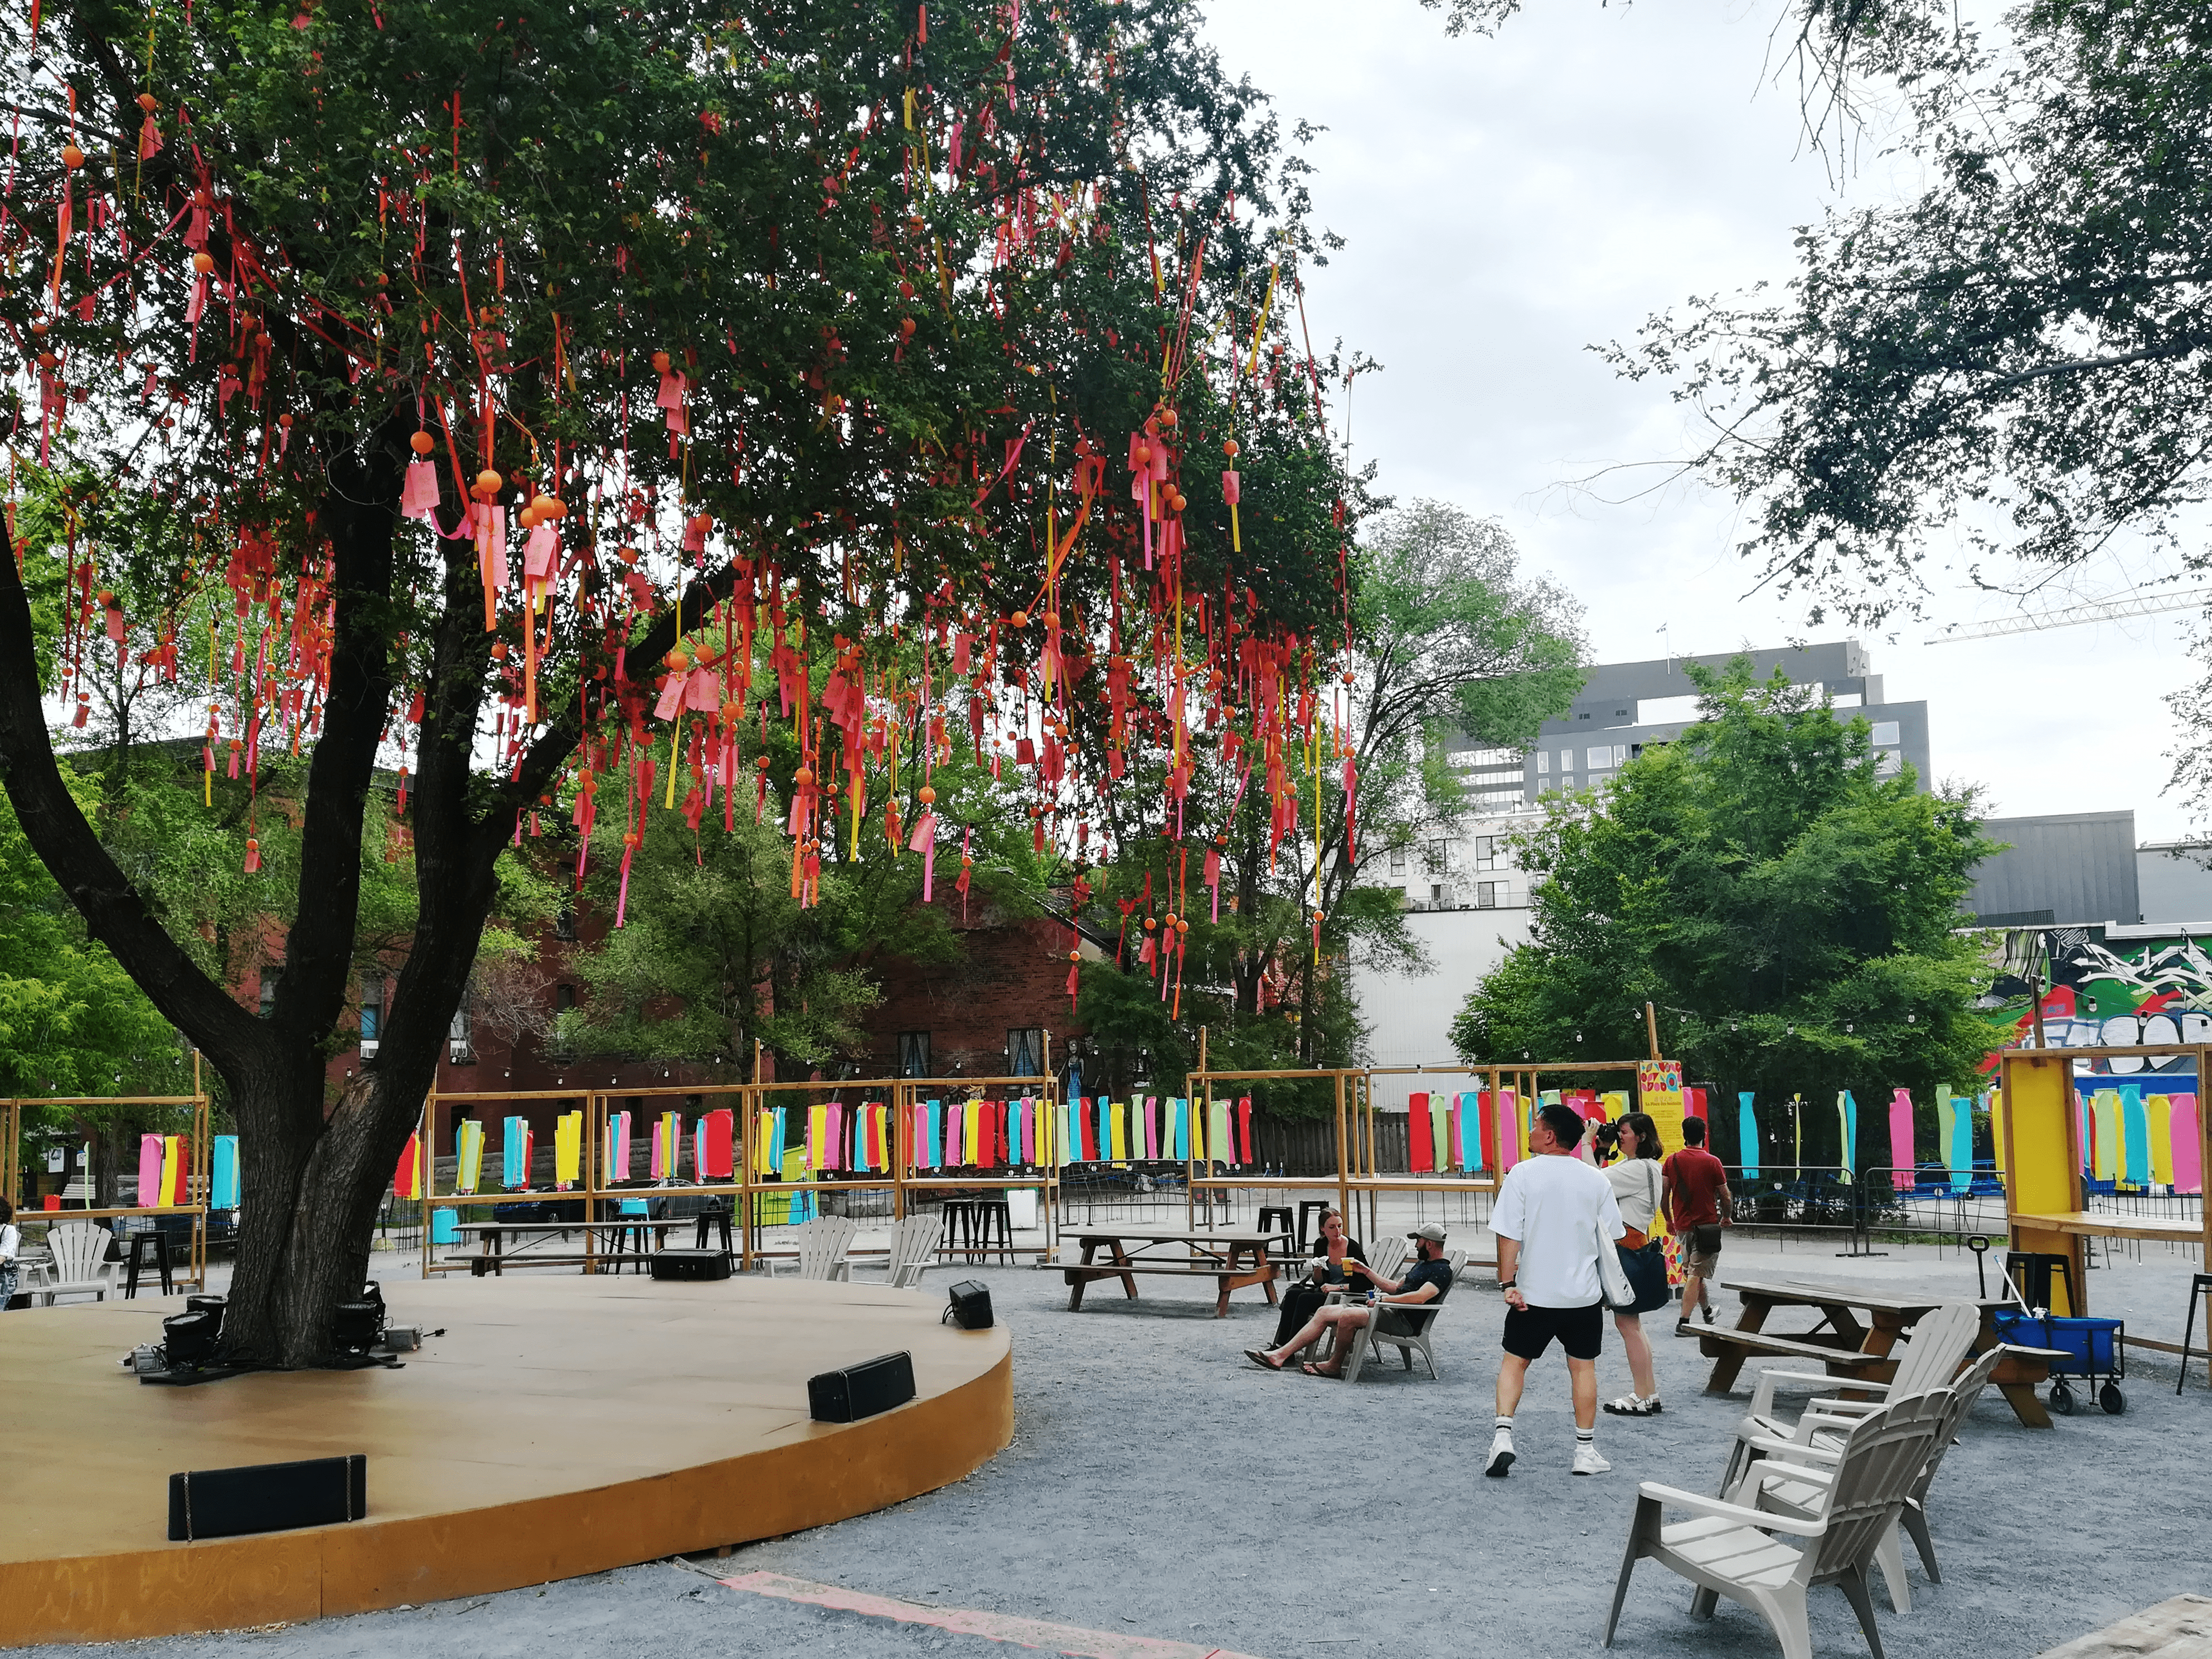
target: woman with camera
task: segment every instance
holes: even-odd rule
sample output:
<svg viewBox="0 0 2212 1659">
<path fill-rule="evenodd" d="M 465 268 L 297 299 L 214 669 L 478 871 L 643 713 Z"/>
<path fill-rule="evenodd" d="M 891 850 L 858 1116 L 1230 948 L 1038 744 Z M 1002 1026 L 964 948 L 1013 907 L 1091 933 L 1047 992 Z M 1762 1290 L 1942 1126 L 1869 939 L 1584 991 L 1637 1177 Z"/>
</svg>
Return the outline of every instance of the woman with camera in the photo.
<svg viewBox="0 0 2212 1659">
<path fill-rule="evenodd" d="M 1644 1112 L 1632 1112 L 1598 1130 L 1597 1149 L 1627 1231 L 1614 1247 L 1637 1298 L 1632 1310 L 1615 1313 L 1615 1324 L 1631 1366 L 1633 1392 L 1604 1405 L 1605 1412 L 1615 1415 L 1650 1416 L 1662 1412 L 1650 1344 L 1640 1324 L 1640 1315 L 1667 1307 L 1671 1300 L 1658 1220 L 1664 1188 L 1660 1160 L 1662 1150 L 1655 1121 Z"/>
</svg>

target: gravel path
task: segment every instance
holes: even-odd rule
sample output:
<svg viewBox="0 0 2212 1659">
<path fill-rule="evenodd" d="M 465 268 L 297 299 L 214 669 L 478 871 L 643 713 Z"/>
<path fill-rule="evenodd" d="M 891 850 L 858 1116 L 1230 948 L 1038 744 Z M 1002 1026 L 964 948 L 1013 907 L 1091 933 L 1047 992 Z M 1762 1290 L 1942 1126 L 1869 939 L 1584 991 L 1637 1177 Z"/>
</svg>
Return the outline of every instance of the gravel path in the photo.
<svg viewBox="0 0 2212 1659">
<path fill-rule="evenodd" d="M 1273 1311 L 1245 1291 L 1225 1322 L 1211 1318 L 1211 1288 L 1150 1279 L 1133 1304 L 1104 1284 L 1073 1315 L 1056 1275 L 994 1268 L 980 1272 L 1015 1334 L 1017 1435 L 1012 1447 L 969 1480 L 896 1508 L 687 1567 L 661 1563 L 497 1596 L 274 1630 L 130 1644 L 152 1659 L 337 1659 L 340 1656 L 854 1655 L 1007 1655 L 1001 1644 L 731 1592 L 699 1574 L 772 1570 L 898 1597 L 1214 1646 L 1275 1659 L 1302 1654 L 1595 1655 L 1638 1479 L 1711 1491 L 1744 1399 L 1706 1400 L 1695 1344 L 1656 1336 L 1666 1414 L 1649 1422 L 1600 1419 L 1609 1476 L 1574 1479 L 1564 1368 L 1555 1356 L 1538 1365 L 1519 1417 L 1522 1459 L 1510 1480 L 1481 1479 L 1502 1302 L 1485 1284 L 1456 1291 L 1443 1319 L 1441 1383 L 1390 1368 L 1356 1386 L 1257 1372 L 1239 1354 L 1271 1334 Z M 2089 1412 L 2042 1434 L 2019 1428 L 1999 1396 L 1986 1395 L 1947 1463 L 1933 1505 L 1946 1582 L 1931 1586 L 1913 1569 L 1914 1612 L 1894 1615 L 1877 1589 L 1884 1643 L 1897 1659 L 2032 1654 L 2176 1593 L 2212 1587 L 2199 1561 L 2203 1494 L 2212 1488 L 2212 1403 L 2198 1380 L 2177 1400 L 2171 1363 L 2130 1380 L 2125 1416 Z M 1632 1589 L 1616 1651 L 1629 1656 L 1772 1655 L 1779 1651 L 1756 1618 L 1728 1602 L 1709 1626 L 1688 1619 L 1686 1584 L 1646 1563 Z M 1972 1259 L 1919 1251 L 1854 1263 L 1808 1249 L 1743 1249 L 1732 1269 L 1918 1283 L 1972 1295 Z M 2177 1255 L 2100 1271 L 2092 1294 L 2175 1336 L 2191 1264 Z M 1814 1646 L 1823 1656 L 1866 1653 L 1839 1591 L 1814 1596 Z M 1626 1390 L 1626 1365 L 1612 1337 L 1600 1372 L 1605 1397 Z"/>
</svg>

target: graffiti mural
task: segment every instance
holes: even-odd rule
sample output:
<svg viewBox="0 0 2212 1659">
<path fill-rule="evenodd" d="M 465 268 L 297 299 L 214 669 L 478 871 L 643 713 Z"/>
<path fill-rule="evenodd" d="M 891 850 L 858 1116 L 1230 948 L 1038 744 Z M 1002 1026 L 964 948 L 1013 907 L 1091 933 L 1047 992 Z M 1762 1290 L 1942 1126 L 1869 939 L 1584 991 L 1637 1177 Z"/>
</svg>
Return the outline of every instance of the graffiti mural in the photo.
<svg viewBox="0 0 2212 1659">
<path fill-rule="evenodd" d="M 1994 1028 L 1992 1048 L 2023 1046 L 2033 1040 L 2031 981 L 2015 969 L 2040 973 L 2048 987 L 2041 1003 L 2045 1040 L 2051 1047 L 2112 1048 L 2212 1042 L 2212 954 L 2204 942 L 2185 936 L 2108 942 L 2102 928 L 2087 927 L 2011 933 L 2006 937 L 2005 965 L 1983 1011 Z M 2117 1055 L 2097 1070 L 2119 1074 L 2194 1071 L 2191 1058 Z M 1994 1054 L 1983 1069 L 1995 1070 Z"/>
</svg>

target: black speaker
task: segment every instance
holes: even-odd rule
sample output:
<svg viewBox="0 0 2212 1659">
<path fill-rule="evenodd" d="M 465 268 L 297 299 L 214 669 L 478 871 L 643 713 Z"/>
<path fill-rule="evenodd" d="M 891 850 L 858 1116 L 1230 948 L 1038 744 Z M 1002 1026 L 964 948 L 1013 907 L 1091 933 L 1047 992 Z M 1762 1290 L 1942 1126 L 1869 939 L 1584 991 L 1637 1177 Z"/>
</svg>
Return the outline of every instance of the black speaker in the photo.
<svg viewBox="0 0 2212 1659">
<path fill-rule="evenodd" d="M 191 1295 L 185 1298 L 186 1312 L 207 1311 L 214 1316 L 218 1339 L 227 1308 L 227 1296 L 218 1295 Z"/>
<path fill-rule="evenodd" d="M 339 1304 L 333 1313 L 332 1338 L 335 1351 L 343 1355 L 365 1355 L 374 1347 L 380 1334 L 383 1310 L 380 1304 L 362 1300 Z"/>
<path fill-rule="evenodd" d="M 879 1357 L 840 1370 L 822 1373 L 809 1379 L 808 1387 L 811 1415 L 814 1420 L 841 1423 L 854 1421 L 894 1408 L 915 1398 L 915 1389 L 910 1353 L 902 1352 Z"/>
<path fill-rule="evenodd" d="M 987 1329 L 994 1325 L 994 1320 L 988 1286 L 981 1281 L 969 1280 L 955 1283 L 950 1287 L 948 1316 L 963 1329 Z"/>
<path fill-rule="evenodd" d="M 185 1369 L 203 1366 L 213 1358 L 217 1345 L 221 1315 L 216 1310 L 195 1309 L 164 1319 L 162 1347 L 169 1369 Z"/>
<path fill-rule="evenodd" d="M 673 1249 L 664 1249 L 652 1253 L 649 1257 L 651 1275 L 655 1280 L 720 1280 L 730 1279 L 732 1271 L 731 1255 L 720 1250 Z"/>
<path fill-rule="evenodd" d="M 168 1491 L 168 1539 L 173 1540 L 233 1536 L 359 1520 L 365 1516 L 365 1455 L 350 1455 L 171 1474 Z"/>
</svg>

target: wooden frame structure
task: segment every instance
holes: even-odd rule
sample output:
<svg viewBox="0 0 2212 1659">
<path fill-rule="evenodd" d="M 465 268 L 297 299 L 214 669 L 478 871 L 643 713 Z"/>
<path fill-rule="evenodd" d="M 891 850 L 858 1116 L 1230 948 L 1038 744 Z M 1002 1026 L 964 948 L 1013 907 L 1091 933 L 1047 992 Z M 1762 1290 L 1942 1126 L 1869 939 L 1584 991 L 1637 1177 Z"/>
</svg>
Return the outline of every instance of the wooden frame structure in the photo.
<svg viewBox="0 0 2212 1659">
<path fill-rule="evenodd" d="M 1998 1078 L 2002 1098 L 2003 1176 L 2012 1249 L 2061 1256 L 2069 1262 L 2081 1305 L 2063 1310 L 2071 1316 L 2088 1313 L 2085 1239 L 2094 1237 L 2197 1243 L 2212 1262 L 2212 1206 L 2200 1202 L 2200 1219 L 2193 1224 L 2182 1218 L 2134 1217 L 2089 1211 L 2084 1206 L 2083 1155 L 2075 1062 L 2125 1057 L 2191 1057 L 2197 1067 L 2201 1194 L 2212 1165 L 2212 1127 L 2208 1127 L 2204 1085 L 2212 1045 L 2164 1045 L 2084 1048 L 2025 1048 L 2000 1050 Z M 2178 1345 L 2130 1336 L 2132 1345 L 2178 1352 Z M 2054 1298 L 2064 1294 L 2064 1285 L 2053 1284 Z"/>
<path fill-rule="evenodd" d="M 189 1251 L 182 1272 L 172 1263 L 173 1277 L 188 1279 L 195 1291 L 206 1288 L 207 1233 L 212 1151 L 210 1102 L 200 1083 L 200 1058 L 194 1051 L 194 1093 L 183 1096 L 17 1097 L 0 1102 L 0 1190 L 16 1210 L 18 1226 L 66 1220 L 103 1220 L 131 1216 L 190 1215 L 192 1218 Z M 186 1172 L 187 1204 L 174 1206 L 91 1206 L 53 1210 L 26 1210 L 21 1204 L 22 1170 L 20 1151 L 24 1107 L 115 1106 L 121 1105 L 185 1107 L 192 1109 L 190 1162 Z"/>
<path fill-rule="evenodd" d="M 1040 1218 L 1048 1256 L 1057 1244 L 1059 1188 L 1066 1151 L 1057 1130 L 1058 1084 L 1051 1071 L 1049 1031 L 1044 1035 L 1042 1075 L 965 1077 L 954 1079 L 908 1078 L 896 1080 L 894 1111 L 895 1215 L 902 1218 L 906 1213 L 908 1192 L 1039 1189 Z M 1041 1121 L 1053 1124 L 1034 1175 L 919 1175 L 915 1172 L 910 1139 L 911 1108 L 918 1102 L 950 1091 L 985 1091 L 994 1087 L 1023 1089 L 1037 1102 Z"/>
</svg>

